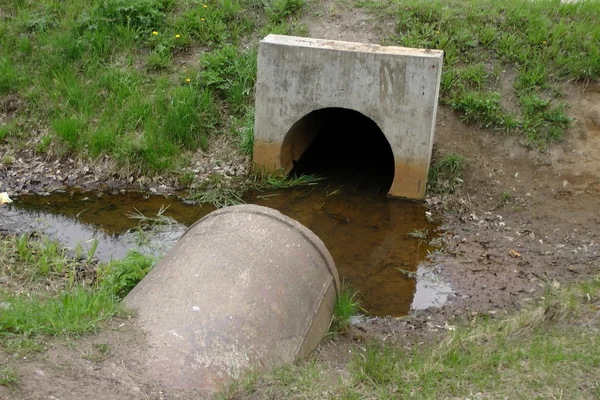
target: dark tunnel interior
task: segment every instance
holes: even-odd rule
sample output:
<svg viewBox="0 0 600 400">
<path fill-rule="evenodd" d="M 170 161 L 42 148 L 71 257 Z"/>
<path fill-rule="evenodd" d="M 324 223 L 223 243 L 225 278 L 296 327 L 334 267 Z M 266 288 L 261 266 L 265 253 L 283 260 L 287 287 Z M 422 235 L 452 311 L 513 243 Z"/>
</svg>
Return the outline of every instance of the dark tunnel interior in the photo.
<svg viewBox="0 0 600 400">
<path fill-rule="evenodd" d="M 380 194 L 387 194 L 394 178 L 395 163 L 391 147 L 386 137 L 374 121 L 357 111 L 340 108 L 327 108 L 311 112 L 295 124 L 288 134 L 292 149 L 293 167 L 291 174 L 316 174 L 340 183 L 356 185 L 356 189 L 374 191 Z"/>
</svg>

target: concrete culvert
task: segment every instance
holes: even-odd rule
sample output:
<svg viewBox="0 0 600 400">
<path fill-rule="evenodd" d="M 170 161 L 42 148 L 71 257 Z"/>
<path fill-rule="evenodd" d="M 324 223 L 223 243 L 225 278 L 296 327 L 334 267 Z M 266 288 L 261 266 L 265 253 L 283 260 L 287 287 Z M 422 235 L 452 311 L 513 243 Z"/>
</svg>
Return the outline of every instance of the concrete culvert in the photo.
<svg viewBox="0 0 600 400">
<path fill-rule="evenodd" d="M 270 208 L 252 205 L 240 205 L 217 210 L 195 223 L 173 248 L 124 300 L 126 306 L 137 310 L 139 323 L 147 335 L 148 346 L 147 367 L 152 376 L 169 387 L 185 389 L 217 390 L 229 379 L 251 369 L 266 369 L 292 361 L 311 352 L 327 332 L 333 313 L 336 294 L 339 289 L 338 273 L 329 252 L 317 236 L 299 223 Z"/>
</svg>

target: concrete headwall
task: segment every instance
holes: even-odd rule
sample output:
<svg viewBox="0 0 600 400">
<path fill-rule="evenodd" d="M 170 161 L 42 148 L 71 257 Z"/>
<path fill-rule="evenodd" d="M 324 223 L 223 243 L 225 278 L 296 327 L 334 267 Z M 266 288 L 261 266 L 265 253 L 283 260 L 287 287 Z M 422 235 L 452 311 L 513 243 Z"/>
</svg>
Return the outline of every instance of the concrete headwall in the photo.
<svg viewBox="0 0 600 400">
<path fill-rule="evenodd" d="M 298 159 L 311 143 L 319 125 L 319 120 L 300 120 L 313 111 L 328 108 L 344 108 L 357 111 L 376 122 L 390 143 L 395 159 L 395 173 L 389 195 L 415 199 L 424 199 L 432 148 L 443 55 L 442 51 L 405 48 L 276 35 L 268 35 L 259 45 L 255 127 L 254 162 L 256 167 L 271 171 L 282 170 L 287 173 L 291 170 L 293 161 Z"/>
</svg>

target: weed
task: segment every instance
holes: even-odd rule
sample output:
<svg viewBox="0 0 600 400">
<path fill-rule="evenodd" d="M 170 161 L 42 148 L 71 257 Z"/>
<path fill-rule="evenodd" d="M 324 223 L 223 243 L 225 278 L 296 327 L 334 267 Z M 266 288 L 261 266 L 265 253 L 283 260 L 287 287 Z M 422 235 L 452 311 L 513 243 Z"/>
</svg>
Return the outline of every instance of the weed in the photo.
<svg viewBox="0 0 600 400">
<path fill-rule="evenodd" d="M 430 168 L 428 180 L 428 191 L 433 194 L 447 195 L 455 192 L 455 191 L 462 181 L 462 174 L 463 174 L 466 162 L 465 158 L 457 154 L 451 153 L 435 158 Z"/>
<path fill-rule="evenodd" d="M 81 132 L 84 127 L 84 122 L 76 118 L 60 118 L 53 121 L 52 126 L 54 130 L 58 136 L 66 146 L 68 150 L 75 151 L 79 148 L 80 144 L 80 137 L 84 135 Z"/>
<path fill-rule="evenodd" d="M 231 45 L 227 45 L 215 51 L 205 54 L 201 61 L 203 69 L 200 74 L 200 79 L 203 85 L 216 91 L 223 100 L 227 100 L 233 114 L 239 114 L 247 109 L 253 92 L 256 77 L 257 59 L 257 53 L 255 49 L 244 52 L 240 52 L 237 47 Z"/>
<path fill-rule="evenodd" d="M 499 200 L 501 203 L 505 203 L 509 202 L 512 198 L 513 197 L 509 194 L 511 193 L 503 192 L 502 192 L 499 197 Z"/>
<path fill-rule="evenodd" d="M 400 358 L 395 349 L 385 345 L 381 347 L 370 343 L 362 352 L 357 352 L 353 360 L 352 368 L 357 382 L 365 382 L 375 386 L 388 384 L 392 382 L 399 366 Z"/>
<path fill-rule="evenodd" d="M 73 273 L 77 263 L 75 259 L 67 254 L 67 250 L 59 246 L 58 240 L 51 240 L 47 238 L 38 239 L 32 239 L 28 234 L 23 234 L 15 239 L 14 249 L 15 249 L 16 261 L 21 263 L 20 268 L 13 268 L 13 274 L 18 276 L 21 281 L 37 281 L 48 278 L 59 277 Z"/>
<path fill-rule="evenodd" d="M 1 142 L 10 136 L 15 129 L 15 126 L 12 124 L 7 124 L 3 125 L 0 125 L 0 142 Z"/>
<path fill-rule="evenodd" d="M 36 149 L 36 153 L 46 153 L 48 149 L 52 142 L 52 136 L 48 135 L 46 135 L 42 137 L 40 141 L 36 146 L 35 151 Z"/>
<path fill-rule="evenodd" d="M 195 175 L 194 173 L 190 171 L 185 171 L 187 172 L 184 172 L 180 175 L 178 180 L 180 185 L 186 187 L 188 187 L 193 183 L 195 179 Z"/>
<path fill-rule="evenodd" d="M 9 387 L 18 385 L 19 381 L 19 376 L 14 369 L 5 363 L 0 363 L 0 386 L 7 386 Z"/>
<path fill-rule="evenodd" d="M 343 284 L 337 297 L 334 308 L 333 317 L 328 331 L 333 334 L 337 334 L 345 332 L 350 324 L 351 317 L 356 316 L 361 310 L 358 296 L 358 292 L 354 291 L 348 284 Z"/>
<path fill-rule="evenodd" d="M 42 349 L 39 337 L 45 335 L 76 335 L 94 331 L 106 320 L 122 313 L 120 299 L 147 273 L 154 263 L 154 259 L 137 253 L 130 253 L 125 259 L 113 261 L 107 265 L 90 267 L 99 241 L 95 241 L 85 256 L 80 245 L 72 256 L 55 241 L 45 238 L 35 239 L 25 234 L 17 238 L 9 237 L 0 237 L 0 271 L 12 284 L 0 291 L 0 303 L 2 310 L 0 321 L 0 345 L 12 354 L 25 354 Z M 94 267 L 92 279 L 81 279 L 79 273 Z M 22 289 L 8 291 L 13 285 Z"/>
<path fill-rule="evenodd" d="M 255 188 L 260 190 L 271 189 L 283 189 L 301 186 L 310 186 L 315 185 L 324 180 L 325 178 L 310 174 L 306 175 L 291 176 L 287 176 L 275 174 L 266 174 L 258 173 L 255 177 L 255 181 L 256 183 Z"/>
<path fill-rule="evenodd" d="M 149 69 L 156 70 L 165 69 L 169 67 L 171 63 L 171 56 L 169 52 L 165 51 L 153 51 L 148 57 L 147 64 Z"/>
<path fill-rule="evenodd" d="M 247 155 L 252 156 L 253 152 L 254 136 L 254 127 L 255 111 L 254 107 L 250 107 L 246 109 L 246 110 L 242 119 L 242 125 L 239 129 L 240 142 L 240 146 L 243 152 Z"/>
<path fill-rule="evenodd" d="M 212 174 L 204 181 L 200 185 L 187 199 L 187 200 L 205 204 L 211 204 L 218 208 L 244 203 L 242 196 L 248 188 L 243 184 L 230 177 L 225 176 L 221 174 Z"/>
<path fill-rule="evenodd" d="M 136 285 L 140 281 L 144 278 L 147 273 L 151 270 L 155 263 L 155 259 L 151 257 L 146 256 L 135 251 L 130 251 L 124 259 L 120 260 L 112 261 L 105 266 L 99 273 L 99 283 L 101 288 L 120 299 L 125 297 Z"/>
<path fill-rule="evenodd" d="M 101 362 L 106 360 L 111 357 L 112 353 L 109 345 L 105 343 L 95 343 L 85 352 L 84 357 L 89 360 L 95 362 Z"/>
<path fill-rule="evenodd" d="M 7 165 L 11 165 L 15 163 L 16 161 L 15 157 L 11 155 L 7 154 L 5 154 L 0 161 L 1 161 L 2 164 Z"/>
<path fill-rule="evenodd" d="M 163 12 L 165 8 L 166 2 L 159 0 L 137 0 L 133 2 L 125 0 L 107 0 L 102 2 L 99 8 L 98 13 L 102 18 L 100 22 L 127 27 L 141 29 L 147 31 L 160 29 L 165 16 Z"/>
<path fill-rule="evenodd" d="M 288 29 L 287 24 L 270 22 L 266 9 L 273 15 L 289 15 L 296 13 L 302 1 L 251 1 L 233 0 L 209 2 L 160 0 L 104 0 L 77 3 L 54 2 L 42 4 L 26 2 L 11 8 L 10 17 L 0 20 L 0 95 L 15 92 L 29 101 L 30 119 L 51 127 L 51 136 L 34 145 L 38 153 L 47 152 L 53 139 L 57 145 L 51 149 L 92 157 L 110 155 L 116 162 L 118 172 L 123 175 L 172 173 L 187 162 L 190 152 L 206 148 L 210 135 L 221 133 L 230 128 L 230 116 L 244 117 L 243 125 L 247 126 L 246 110 L 251 109 L 256 71 L 256 48 L 242 49 L 241 45 L 268 24 L 270 29 Z M 200 47 L 203 55 L 199 71 L 189 63 L 187 70 L 173 71 L 173 60 L 190 49 Z M 243 145 L 247 152 L 251 147 L 251 135 L 246 133 Z M 8 139 L 9 133 L 2 129 L 0 140 Z M 148 75 L 141 64 L 155 71 Z"/>
<path fill-rule="evenodd" d="M 19 73 L 17 69 L 8 59 L 4 58 L 0 58 L 0 95 L 2 95 L 16 90 L 20 87 Z"/>
<path fill-rule="evenodd" d="M 419 229 L 415 228 L 415 229 L 407 234 L 409 237 L 423 240 L 427 238 L 428 234 L 428 230 L 424 228 Z"/>
<path fill-rule="evenodd" d="M 276 23 L 280 23 L 300 10 L 304 4 L 306 0 L 269 0 L 265 2 L 265 8 L 267 12 L 267 15 L 272 22 Z"/>
</svg>

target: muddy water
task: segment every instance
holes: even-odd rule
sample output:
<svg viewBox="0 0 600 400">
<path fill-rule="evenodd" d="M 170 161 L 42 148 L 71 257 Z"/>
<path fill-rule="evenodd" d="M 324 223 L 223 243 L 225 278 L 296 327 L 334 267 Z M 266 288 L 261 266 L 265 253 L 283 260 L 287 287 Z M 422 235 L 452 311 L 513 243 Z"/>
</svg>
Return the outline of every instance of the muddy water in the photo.
<svg viewBox="0 0 600 400">
<path fill-rule="evenodd" d="M 450 290 L 427 270 L 417 267 L 431 249 L 428 243 L 435 236 L 433 232 L 436 227 L 426 221 L 424 205 L 416 203 L 399 201 L 357 190 L 352 186 L 321 183 L 317 185 L 290 190 L 256 193 L 247 196 L 246 202 L 274 208 L 297 220 L 312 230 L 324 241 L 336 263 L 341 278 L 361 293 L 363 307 L 373 315 L 405 316 L 411 309 L 420 309 L 443 304 Z M 114 196 L 89 194 L 56 194 L 48 196 L 24 196 L 17 198 L 12 206 L 0 208 L 3 229 L 9 231 L 36 231 L 55 237 L 70 246 L 80 243 L 89 248 L 95 239 L 100 240 L 96 255 L 102 260 L 124 256 L 128 250 L 135 248 L 156 254 L 163 254 L 175 243 L 188 226 L 212 211 L 214 207 L 187 204 L 174 198 L 158 197 L 146 197 L 136 194 Z M 128 216 L 137 211 L 147 216 L 155 216 L 160 209 L 168 206 L 163 215 L 175 219 L 169 224 L 150 224 L 141 230 L 138 221 Z M 417 239 L 408 235 L 415 230 L 428 230 L 428 239 Z"/>
</svg>

